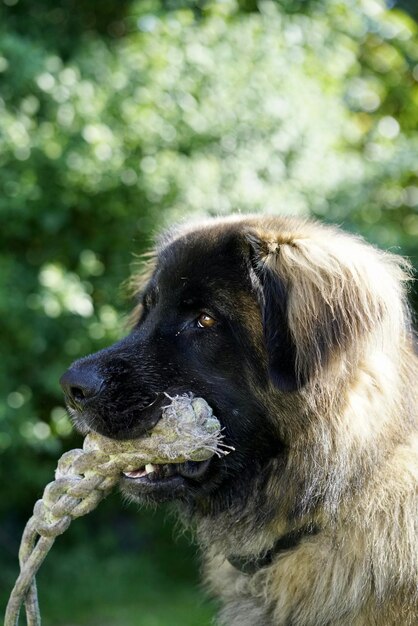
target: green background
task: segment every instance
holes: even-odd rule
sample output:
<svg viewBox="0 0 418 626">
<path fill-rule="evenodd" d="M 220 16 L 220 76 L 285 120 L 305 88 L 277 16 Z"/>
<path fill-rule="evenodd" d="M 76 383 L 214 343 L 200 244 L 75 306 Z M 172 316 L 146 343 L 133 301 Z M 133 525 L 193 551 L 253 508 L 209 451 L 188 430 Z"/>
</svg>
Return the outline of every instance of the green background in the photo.
<svg viewBox="0 0 418 626">
<path fill-rule="evenodd" d="M 406 0 L 386 10 L 381 0 L 182 1 L 178 0 L 0 0 L 0 389 L 0 606 L 4 604 L 17 573 L 16 556 L 22 528 L 62 452 L 82 442 L 72 433 L 57 380 L 74 359 L 105 346 L 122 336 L 131 304 L 122 285 L 160 228 L 177 220 L 238 211 L 312 215 L 360 233 L 377 246 L 407 255 L 418 265 L 418 44 L 415 2 Z M 209 624 L 216 608 L 199 587 L 196 549 L 190 537 L 184 536 L 164 507 L 152 512 L 125 505 L 116 493 L 87 518 L 78 520 L 57 543 L 38 576 L 44 626 L 180 626 Z"/>
</svg>

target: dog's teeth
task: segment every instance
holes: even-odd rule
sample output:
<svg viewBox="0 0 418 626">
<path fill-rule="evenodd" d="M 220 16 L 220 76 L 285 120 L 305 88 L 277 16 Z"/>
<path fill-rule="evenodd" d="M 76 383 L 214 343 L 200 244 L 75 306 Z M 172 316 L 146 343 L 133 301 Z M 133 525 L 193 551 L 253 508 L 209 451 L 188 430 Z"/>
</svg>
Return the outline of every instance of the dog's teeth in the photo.
<svg viewBox="0 0 418 626">
<path fill-rule="evenodd" d="M 137 470 L 131 471 L 124 471 L 123 473 L 126 477 L 131 478 L 140 478 L 145 476 L 146 474 L 145 468 L 142 468 Z"/>
<path fill-rule="evenodd" d="M 148 474 L 154 472 L 156 469 L 154 465 L 152 464 L 146 464 L 145 469 L 146 473 Z"/>
</svg>

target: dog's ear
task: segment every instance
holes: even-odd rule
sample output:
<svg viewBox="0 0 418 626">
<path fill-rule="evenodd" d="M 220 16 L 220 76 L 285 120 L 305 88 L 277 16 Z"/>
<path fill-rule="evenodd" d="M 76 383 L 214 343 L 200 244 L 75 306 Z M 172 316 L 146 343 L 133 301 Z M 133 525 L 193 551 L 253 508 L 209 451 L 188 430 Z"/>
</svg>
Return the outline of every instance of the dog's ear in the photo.
<svg viewBox="0 0 418 626">
<path fill-rule="evenodd" d="M 302 377 L 297 368 L 297 351 L 295 341 L 290 330 L 288 318 L 288 285 L 283 275 L 267 267 L 265 261 L 268 244 L 249 234 L 248 239 L 250 243 L 250 270 L 255 288 L 257 292 L 261 307 L 263 328 L 268 357 L 268 363 L 270 378 L 277 387 L 284 391 L 296 391 L 303 383 Z"/>
<path fill-rule="evenodd" d="M 383 337 L 400 337 L 405 324 L 404 314 L 405 310 L 402 282 L 410 277 L 405 270 L 408 264 L 398 257 L 378 251 L 358 238 L 343 233 L 337 229 L 306 223 L 303 232 L 270 233 L 252 232 L 246 236 L 250 246 L 251 270 L 261 303 L 265 339 L 269 362 L 269 373 L 276 386 L 284 391 L 294 391 L 327 372 L 333 363 L 344 368 L 342 355 L 349 355 L 347 361 L 358 359 L 366 342 L 381 342 Z"/>
</svg>

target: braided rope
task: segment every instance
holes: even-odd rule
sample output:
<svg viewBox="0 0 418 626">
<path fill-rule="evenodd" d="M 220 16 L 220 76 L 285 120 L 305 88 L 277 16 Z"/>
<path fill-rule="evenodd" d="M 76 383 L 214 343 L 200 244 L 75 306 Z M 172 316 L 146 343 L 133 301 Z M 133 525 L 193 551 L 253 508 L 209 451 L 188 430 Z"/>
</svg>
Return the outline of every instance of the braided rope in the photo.
<svg viewBox="0 0 418 626">
<path fill-rule="evenodd" d="M 25 602 L 27 626 L 41 626 L 35 576 L 57 536 L 65 532 L 74 518 L 89 514 L 118 482 L 122 472 L 134 471 L 149 463 L 182 463 L 188 460 L 203 461 L 215 454 L 219 456 L 226 454 L 232 449 L 221 442 L 222 436 L 219 422 L 206 402 L 200 398 L 194 398 L 191 394 L 170 398 L 170 404 L 162 409 L 162 417 L 149 435 L 143 438 L 123 441 L 108 439 L 96 433 L 89 433 L 84 441 L 83 448 L 67 452 L 59 459 L 54 481 L 46 486 L 42 498 L 35 503 L 33 514 L 25 527 L 19 552 L 20 573 L 10 596 L 6 611 L 4 626 L 18 626 L 20 609 Z"/>
</svg>

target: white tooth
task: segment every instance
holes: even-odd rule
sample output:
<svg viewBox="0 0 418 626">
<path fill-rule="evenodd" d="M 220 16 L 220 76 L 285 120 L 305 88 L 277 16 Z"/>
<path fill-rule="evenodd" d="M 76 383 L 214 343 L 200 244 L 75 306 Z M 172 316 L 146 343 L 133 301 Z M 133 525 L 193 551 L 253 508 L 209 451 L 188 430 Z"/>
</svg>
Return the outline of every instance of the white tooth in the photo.
<svg viewBox="0 0 418 626">
<path fill-rule="evenodd" d="M 155 471 L 155 468 L 153 464 L 146 464 L 145 469 L 145 470 L 147 474 L 151 473 Z"/>
</svg>

